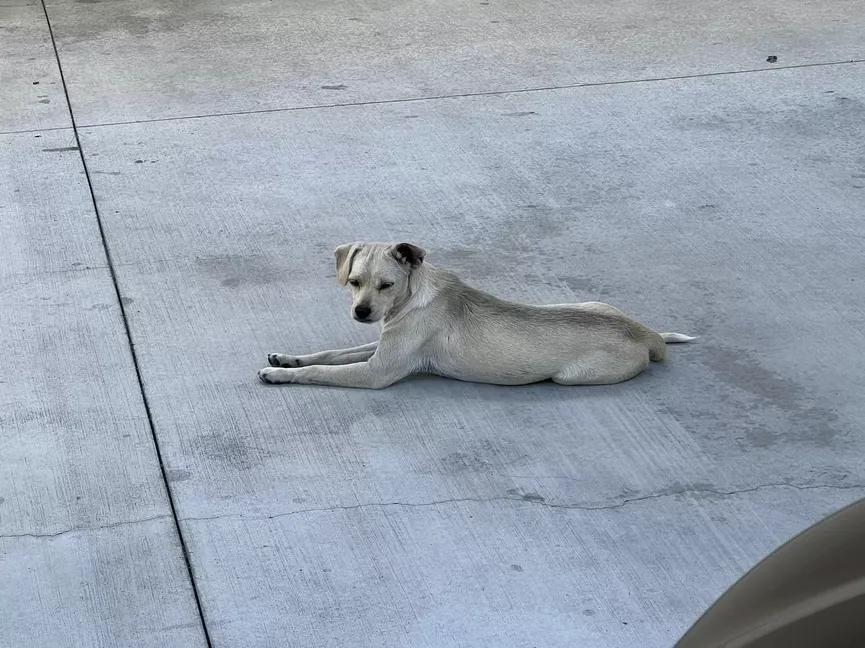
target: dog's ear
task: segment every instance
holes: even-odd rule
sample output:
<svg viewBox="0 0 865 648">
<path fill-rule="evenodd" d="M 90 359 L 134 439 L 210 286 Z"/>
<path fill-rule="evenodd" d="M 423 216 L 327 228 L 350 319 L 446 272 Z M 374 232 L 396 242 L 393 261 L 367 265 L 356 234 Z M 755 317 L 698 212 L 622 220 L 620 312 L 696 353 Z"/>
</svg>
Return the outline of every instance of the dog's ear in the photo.
<svg viewBox="0 0 865 648">
<path fill-rule="evenodd" d="M 396 260 L 403 264 L 407 265 L 413 269 L 418 268 L 422 263 L 426 253 L 422 248 L 408 243 L 400 243 L 393 246 L 391 253 Z"/>
<path fill-rule="evenodd" d="M 353 259 L 360 250 L 362 245 L 358 243 L 340 245 L 334 252 L 337 279 L 340 285 L 344 286 L 347 284 L 352 265 Z"/>
</svg>

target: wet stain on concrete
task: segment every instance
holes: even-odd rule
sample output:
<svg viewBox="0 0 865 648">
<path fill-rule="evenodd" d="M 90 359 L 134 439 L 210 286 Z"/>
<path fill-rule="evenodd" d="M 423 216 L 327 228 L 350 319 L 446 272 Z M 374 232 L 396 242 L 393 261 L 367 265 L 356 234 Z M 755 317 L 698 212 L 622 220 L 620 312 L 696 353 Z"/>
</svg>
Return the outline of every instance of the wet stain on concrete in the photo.
<svg viewBox="0 0 865 648">
<path fill-rule="evenodd" d="M 152 12 L 122 11 L 107 10 L 93 13 L 90 20 L 77 23 L 75 29 L 62 39 L 64 45 L 69 45 L 102 40 L 110 32 L 114 37 L 123 36 L 139 37 L 154 34 L 165 35 L 188 29 L 189 21 L 186 15 L 171 8 L 169 3 L 161 10 Z M 207 12 L 199 17 L 200 28 L 204 29 L 226 24 L 236 18 L 229 13 L 217 10 L 213 7 L 209 7 Z M 101 4 L 100 0 L 76 0 L 81 4 Z M 113 7 L 117 3 L 106 3 L 107 7 Z"/>
<path fill-rule="evenodd" d="M 279 279 L 281 272 L 271 265 L 267 257 L 250 255 L 221 255 L 197 259 L 195 263 L 212 275 L 219 278 L 220 285 L 230 288 L 235 288 L 245 285 L 263 285 L 271 283 Z"/>
<path fill-rule="evenodd" d="M 689 429 L 699 430 L 702 436 L 712 439 L 733 439 L 741 448 L 766 448 L 781 444 L 802 443 L 817 447 L 831 447 L 844 433 L 838 414 L 830 408 L 823 406 L 819 394 L 797 382 L 790 376 L 780 374 L 765 367 L 757 352 L 716 346 L 706 343 L 700 347 L 699 357 L 704 366 L 713 373 L 716 379 L 706 378 L 707 388 L 694 403 L 668 402 L 665 407 L 678 421 L 687 422 Z"/>
<path fill-rule="evenodd" d="M 520 489 L 514 488 L 506 491 L 507 494 L 512 496 L 519 497 L 523 501 L 537 503 L 543 503 L 545 500 L 545 498 L 539 494 L 534 492 L 522 493 Z"/>
<path fill-rule="evenodd" d="M 454 452 L 443 457 L 442 462 L 448 473 L 455 473 L 468 471 L 475 472 L 490 472 L 492 467 L 489 461 L 483 457 L 473 453 L 461 452 Z"/>
<path fill-rule="evenodd" d="M 270 451 L 247 444 L 241 439 L 231 435 L 228 430 L 222 430 L 195 438 L 191 444 L 195 453 L 221 465 L 237 471 L 245 471 L 250 470 L 263 464 L 265 460 L 273 456 Z"/>
</svg>

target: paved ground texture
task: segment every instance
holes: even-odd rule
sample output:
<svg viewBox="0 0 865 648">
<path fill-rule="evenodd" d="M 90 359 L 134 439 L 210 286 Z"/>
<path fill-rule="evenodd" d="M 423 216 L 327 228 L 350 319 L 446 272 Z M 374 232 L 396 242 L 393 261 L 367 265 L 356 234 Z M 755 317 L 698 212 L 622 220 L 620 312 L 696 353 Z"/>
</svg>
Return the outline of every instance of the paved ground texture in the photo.
<svg viewBox="0 0 865 648">
<path fill-rule="evenodd" d="M 0 13 L 0 646 L 20 648 L 158 647 L 219 648 L 322 647 L 659 648 L 670 646 L 712 600 L 767 552 L 814 521 L 865 494 L 865 49 L 863 0 L 675 3 L 646 0 L 367 0 L 146 0 L 4 1 Z M 303 352 L 371 340 L 376 332 L 348 319 L 348 299 L 333 279 L 332 248 L 355 239 L 414 241 L 429 249 L 429 260 L 503 296 L 532 302 L 600 299 L 616 304 L 654 327 L 702 336 L 628 384 L 600 388 L 493 387 L 420 376 L 378 393 L 257 383 L 267 352 Z"/>
</svg>

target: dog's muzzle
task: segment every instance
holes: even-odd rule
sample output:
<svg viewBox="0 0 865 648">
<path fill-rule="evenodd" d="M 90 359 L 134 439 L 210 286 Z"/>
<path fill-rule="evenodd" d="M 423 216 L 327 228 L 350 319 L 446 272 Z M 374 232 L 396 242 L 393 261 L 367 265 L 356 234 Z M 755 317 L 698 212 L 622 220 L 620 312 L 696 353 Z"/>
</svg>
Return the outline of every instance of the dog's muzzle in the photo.
<svg viewBox="0 0 865 648">
<path fill-rule="evenodd" d="M 368 321 L 368 319 L 371 314 L 371 308 L 367 306 L 363 305 L 359 305 L 354 308 L 354 318 L 359 321 L 362 322 Z"/>
</svg>

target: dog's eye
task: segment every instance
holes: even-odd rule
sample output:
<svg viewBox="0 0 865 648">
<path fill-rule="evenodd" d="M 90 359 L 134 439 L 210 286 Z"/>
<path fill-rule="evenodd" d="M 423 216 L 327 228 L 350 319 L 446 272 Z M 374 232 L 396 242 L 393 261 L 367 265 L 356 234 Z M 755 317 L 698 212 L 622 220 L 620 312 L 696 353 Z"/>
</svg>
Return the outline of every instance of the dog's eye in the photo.
<svg viewBox="0 0 865 648">
<path fill-rule="evenodd" d="M 392 282 L 383 282 L 380 286 L 380 290 L 385 290 L 390 288 L 394 285 L 393 284 Z"/>
<path fill-rule="evenodd" d="M 348 283 L 353 287 L 359 287 L 360 284 L 358 280 L 354 279 L 350 279 Z"/>
</svg>

